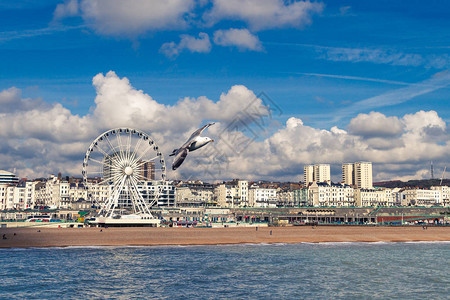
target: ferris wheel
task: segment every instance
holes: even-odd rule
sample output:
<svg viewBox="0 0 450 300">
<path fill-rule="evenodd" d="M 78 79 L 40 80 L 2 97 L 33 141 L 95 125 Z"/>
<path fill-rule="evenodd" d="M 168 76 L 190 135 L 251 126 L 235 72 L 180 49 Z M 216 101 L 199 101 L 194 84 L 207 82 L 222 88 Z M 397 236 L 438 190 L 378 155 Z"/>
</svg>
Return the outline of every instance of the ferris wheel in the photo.
<svg viewBox="0 0 450 300">
<path fill-rule="evenodd" d="M 89 147 L 84 158 L 82 174 L 86 187 L 108 187 L 109 195 L 106 201 L 99 201 L 101 209 L 99 214 L 109 218 L 120 212 L 128 211 L 135 214 L 144 214 L 152 216 L 149 209 L 157 202 L 162 190 L 162 186 L 166 179 L 166 168 L 164 158 L 158 146 L 150 136 L 139 130 L 128 128 L 117 128 L 106 131 L 95 139 Z M 142 192 L 142 183 L 147 181 L 160 182 L 154 190 Z"/>
</svg>

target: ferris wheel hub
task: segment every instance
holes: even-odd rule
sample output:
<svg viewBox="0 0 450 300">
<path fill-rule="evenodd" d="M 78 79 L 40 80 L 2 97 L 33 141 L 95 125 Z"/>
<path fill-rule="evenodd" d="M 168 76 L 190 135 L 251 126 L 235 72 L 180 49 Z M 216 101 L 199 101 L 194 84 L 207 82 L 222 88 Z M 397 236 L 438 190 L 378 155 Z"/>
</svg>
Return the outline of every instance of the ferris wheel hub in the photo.
<svg viewBox="0 0 450 300">
<path fill-rule="evenodd" d="M 133 168 L 129 166 L 127 166 L 124 170 L 125 174 L 128 175 L 128 176 L 133 174 Z"/>
</svg>

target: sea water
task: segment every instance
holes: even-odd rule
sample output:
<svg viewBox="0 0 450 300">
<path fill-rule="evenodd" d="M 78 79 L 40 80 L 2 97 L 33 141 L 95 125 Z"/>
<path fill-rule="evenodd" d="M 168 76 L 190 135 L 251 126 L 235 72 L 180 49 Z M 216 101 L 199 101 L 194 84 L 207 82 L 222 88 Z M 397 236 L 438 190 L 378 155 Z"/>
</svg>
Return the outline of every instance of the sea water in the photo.
<svg viewBox="0 0 450 300">
<path fill-rule="evenodd" d="M 257 298 L 306 299 L 355 298 L 448 299 L 450 294 L 449 264 L 450 254 L 450 242 L 418 242 L 414 243 L 376 243 L 258 244 L 203 246 L 94 247 L 37 248 L 0 249 L 0 299 L 67 299 L 100 298 L 131 299 L 139 298 L 164 299 L 196 298 L 203 299 L 250 299 Z"/>
</svg>

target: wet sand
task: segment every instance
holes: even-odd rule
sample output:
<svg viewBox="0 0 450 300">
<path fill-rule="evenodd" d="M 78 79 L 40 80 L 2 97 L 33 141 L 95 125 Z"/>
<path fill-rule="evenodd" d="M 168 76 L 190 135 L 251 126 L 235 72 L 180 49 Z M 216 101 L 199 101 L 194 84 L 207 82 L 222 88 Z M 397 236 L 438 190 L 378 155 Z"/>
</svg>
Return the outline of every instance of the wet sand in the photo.
<svg viewBox="0 0 450 300">
<path fill-rule="evenodd" d="M 311 243 L 326 242 L 377 242 L 381 241 L 392 242 L 425 241 L 450 241 L 450 227 L 428 227 L 427 231 L 420 227 L 383 227 L 335 226 L 320 226 L 312 228 L 310 225 L 298 227 L 260 227 L 257 231 L 255 227 L 229 228 L 102 228 L 12 228 L 0 229 L 0 248 L 27 247 L 54 247 L 77 246 L 115 246 L 138 245 L 206 245 L 252 243 L 296 243 L 307 242 Z M 4 234 L 7 239 L 1 239 Z"/>
</svg>

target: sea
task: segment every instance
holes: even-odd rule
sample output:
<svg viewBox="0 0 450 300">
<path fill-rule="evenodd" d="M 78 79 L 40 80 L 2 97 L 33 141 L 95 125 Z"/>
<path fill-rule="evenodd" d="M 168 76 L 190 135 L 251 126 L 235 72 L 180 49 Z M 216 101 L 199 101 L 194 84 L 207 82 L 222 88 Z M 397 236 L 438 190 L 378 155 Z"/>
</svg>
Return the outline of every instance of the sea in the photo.
<svg viewBox="0 0 450 300">
<path fill-rule="evenodd" d="M 344 243 L 252 244 L 200 246 L 91 247 L 33 248 L 0 249 L 0 299 L 196 299 L 422 299 L 450 299 L 450 278 L 449 274 L 450 242 L 381 242 L 375 243 Z"/>
</svg>

